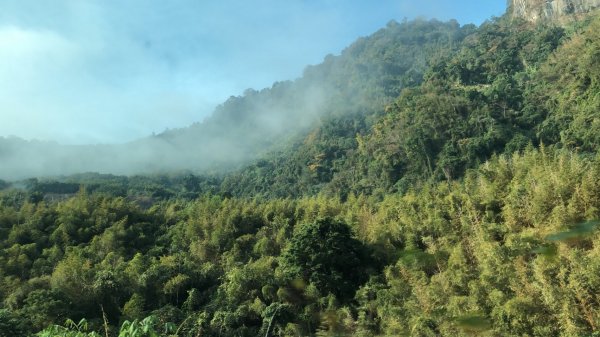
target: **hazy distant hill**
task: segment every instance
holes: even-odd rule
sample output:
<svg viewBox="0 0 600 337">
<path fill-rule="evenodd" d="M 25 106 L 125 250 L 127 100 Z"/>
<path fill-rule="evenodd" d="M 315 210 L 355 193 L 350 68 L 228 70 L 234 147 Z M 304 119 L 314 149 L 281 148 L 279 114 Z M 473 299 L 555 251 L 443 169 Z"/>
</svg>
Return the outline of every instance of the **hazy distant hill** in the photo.
<svg viewBox="0 0 600 337">
<path fill-rule="evenodd" d="M 460 27 L 457 22 L 416 21 L 402 23 L 390 22 L 385 28 L 366 38 L 361 38 L 337 56 L 328 55 L 322 64 L 308 67 L 300 79 L 275 83 L 272 87 L 260 90 L 247 89 L 242 96 L 233 96 L 217 108 L 212 116 L 187 128 L 173 130 L 126 144 L 114 145 L 65 146 L 50 142 L 26 141 L 14 138 L 0 138 L 0 179 L 18 179 L 36 176 L 50 176 L 92 171 L 104 173 L 125 174 L 165 172 L 185 169 L 200 172 L 207 169 L 227 170 L 267 152 L 279 148 L 318 125 L 323 118 L 338 117 L 357 114 L 364 115 L 383 112 L 385 105 L 391 102 L 404 87 L 420 84 L 429 59 L 442 50 L 452 49 L 474 30 L 474 26 Z"/>
</svg>

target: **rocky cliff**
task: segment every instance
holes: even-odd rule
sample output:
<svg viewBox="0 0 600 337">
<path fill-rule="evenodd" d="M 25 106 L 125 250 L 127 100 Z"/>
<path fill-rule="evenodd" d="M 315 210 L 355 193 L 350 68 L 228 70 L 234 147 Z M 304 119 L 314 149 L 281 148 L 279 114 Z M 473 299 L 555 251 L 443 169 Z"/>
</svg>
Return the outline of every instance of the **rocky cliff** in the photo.
<svg viewBox="0 0 600 337">
<path fill-rule="evenodd" d="M 563 21 L 589 12 L 600 7 L 600 0 L 508 0 L 509 12 L 514 18 L 523 18 L 532 22 L 552 20 L 553 21 Z"/>
</svg>

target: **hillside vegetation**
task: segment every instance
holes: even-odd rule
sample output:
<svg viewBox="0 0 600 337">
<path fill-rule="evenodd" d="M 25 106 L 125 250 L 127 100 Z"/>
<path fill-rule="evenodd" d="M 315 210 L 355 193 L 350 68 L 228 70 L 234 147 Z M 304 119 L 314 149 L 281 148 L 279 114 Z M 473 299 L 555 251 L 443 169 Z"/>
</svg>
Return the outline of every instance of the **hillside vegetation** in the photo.
<svg viewBox="0 0 600 337">
<path fill-rule="evenodd" d="M 540 26 L 499 18 L 478 27 L 426 21 L 391 23 L 384 30 L 356 42 L 339 57 L 328 57 L 322 65 L 307 68 L 304 79 L 323 76 L 333 92 L 317 121 L 280 144 L 234 172 L 210 175 L 178 174 L 124 177 L 91 173 L 53 179 L 32 179 L 18 183 L 0 182 L 0 336 L 375 336 L 600 336 L 600 135 L 600 18 L 592 17 L 566 27 Z M 274 88 L 230 100 L 221 108 L 237 114 L 234 105 L 274 95 Z"/>
</svg>

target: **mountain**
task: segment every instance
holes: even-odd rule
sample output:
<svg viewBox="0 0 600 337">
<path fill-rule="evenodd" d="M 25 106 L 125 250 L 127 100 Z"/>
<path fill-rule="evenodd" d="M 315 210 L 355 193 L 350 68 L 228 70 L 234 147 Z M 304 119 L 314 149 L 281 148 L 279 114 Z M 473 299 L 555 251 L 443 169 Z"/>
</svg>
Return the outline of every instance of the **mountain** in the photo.
<svg viewBox="0 0 600 337">
<path fill-rule="evenodd" d="M 428 61 L 439 49 L 458 45 L 475 26 L 460 27 L 457 22 L 415 21 L 402 23 L 390 22 L 386 28 L 368 37 L 361 38 L 338 56 L 328 55 L 322 64 L 307 67 L 302 77 L 293 81 L 277 82 L 270 88 L 259 90 L 247 89 L 242 96 L 233 96 L 221 105 L 205 120 L 186 128 L 167 131 L 158 135 L 119 145 L 66 146 L 48 142 L 26 141 L 14 138 L 0 138 L 0 179 L 22 179 L 31 177 L 65 175 L 90 171 L 117 174 L 145 174 L 189 170 L 196 172 L 211 170 L 223 172 L 229 170 L 289 143 L 298 136 L 303 137 L 323 119 L 360 114 L 364 115 L 379 112 L 399 94 L 403 88 L 420 84 Z"/>
<path fill-rule="evenodd" d="M 553 26 L 532 26 L 526 23 L 517 23 L 505 17 L 485 24 L 457 45 L 440 49 L 429 61 L 429 67 L 419 85 L 404 89 L 396 100 L 386 107 L 385 113 L 372 115 L 351 115 L 325 120 L 300 142 L 287 151 L 265 157 L 256 163 L 226 177 L 221 188 L 232 194 L 240 196 L 264 195 L 272 197 L 299 196 L 324 192 L 332 195 L 365 194 L 383 194 L 393 192 L 403 192 L 426 180 L 450 180 L 461 177 L 467 169 L 473 168 L 497 154 L 521 150 L 530 144 L 536 146 L 542 143 L 555 144 L 559 142 L 558 130 L 548 130 L 545 125 L 555 109 L 543 110 L 536 94 L 542 94 L 542 85 L 549 85 L 540 78 L 555 57 L 549 58 L 568 37 L 565 29 Z"/>
</svg>

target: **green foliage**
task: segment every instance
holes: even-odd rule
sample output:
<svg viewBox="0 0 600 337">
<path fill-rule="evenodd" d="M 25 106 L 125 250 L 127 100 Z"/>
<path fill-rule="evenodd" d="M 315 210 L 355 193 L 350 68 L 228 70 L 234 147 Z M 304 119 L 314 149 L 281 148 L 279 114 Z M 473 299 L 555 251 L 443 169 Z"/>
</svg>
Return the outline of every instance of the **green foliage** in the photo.
<svg viewBox="0 0 600 337">
<path fill-rule="evenodd" d="M 600 36 L 598 32 L 600 21 L 596 18 L 590 25 L 581 32 L 575 34 L 555 53 L 548 60 L 536 75 L 536 86 L 532 87 L 531 94 L 527 96 L 529 108 L 536 114 L 546 116 L 545 120 L 538 127 L 537 131 L 546 143 L 557 143 L 562 146 L 583 151 L 594 151 L 599 147 L 598 129 L 600 122 L 596 113 L 600 107 L 600 100 L 598 93 L 600 82 L 600 64 L 598 50 L 600 46 Z"/>
<path fill-rule="evenodd" d="M 152 316 L 148 316 L 140 321 L 136 320 L 132 321 L 125 321 L 119 329 L 117 337 L 150 337 L 171 336 L 171 334 L 175 332 L 175 326 L 171 323 L 166 323 L 163 330 L 156 330 L 157 324 L 156 318 Z M 78 324 L 71 320 L 67 320 L 64 326 L 54 325 L 36 334 L 36 336 L 43 337 L 102 337 L 102 335 L 94 331 L 89 332 L 88 323 L 84 318 Z"/>
<path fill-rule="evenodd" d="M 145 316 L 144 307 L 145 302 L 144 297 L 137 293 L 134 293 L 130 299 L 124 304 L 123 311 L 123 316 L 127 319 L 133 319 L 131 320 L 141 319 Z"/>
<path fill-rule="evenodd" d="M 281 268 L 290 282 L 304 282 L 313 285 L 323 294 L 332 293 L 343 300 L 353 297 L 355 289 L 367 279 L 367 267 L 370 261 L 367 259 L 365 247 L 358 240 L 354 238 L 349 227 L 341 222 L 328 218 L 318 220 L 314 223 L 301 225 L 293 235 L 289 244 L 282 255 Z"/>
<path fill-rule="evenodd" d="M 175 327 L 172 323 L 168 323 L 164 324 L 164 329 L 160 331 L 155 330 L 156 324 L 157 324 L 156 320 L 153 316 L 149 316 L 141 320 L 142 321 L 135 320 L 131 322 L 126 320 L 122 325 L 118 335 L 118 337 L 150 337 L 169 336 L 175 332 Z"/>
<path fill-rule="evenodd" d="M 89 332 L 88 329 L 88 323 L 84 318 L 77 323 L 69 319 L 65 322 L 65 326 L 54 325 L 36 334 L 39 337 L 102 337 L 99 333 L 93 331 Z"/>
<path fill-rule="evenodd" d="M 24 334 L 24 322 L 19 319 L 18 317 L 8 310 L 4 309 L 0 309 L 0 337 L 8 337 L 19 336 Z"/>
</svg>

